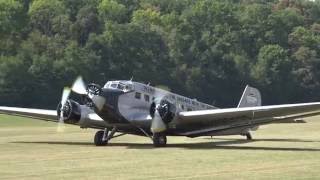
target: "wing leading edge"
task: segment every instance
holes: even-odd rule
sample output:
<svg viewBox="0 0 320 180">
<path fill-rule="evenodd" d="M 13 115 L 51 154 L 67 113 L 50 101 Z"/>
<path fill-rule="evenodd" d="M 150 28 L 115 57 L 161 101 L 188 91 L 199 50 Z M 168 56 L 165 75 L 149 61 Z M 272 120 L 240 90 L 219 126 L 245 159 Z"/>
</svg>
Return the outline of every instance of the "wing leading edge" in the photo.
<svg viewBox="0 0 320 180">
<path fill-rule="evenodd" d="M 290 104 L 281 105 L 261 106 L 254 107 L 234 108 L 207 110 L 193 111 L 187 112 L 180 112 L 179 117 L 176 122 L 178 126 L 187 129 L 186 127 L 195 127 L 191 131 L 187 131 L 182 135 L 197 136 L 204 135 L 208 133 L 223 131 L 238 128 L 248 128 L 253 127 L 257 125 L 261 125 L 276 122 L 280 122 L 285 120 L 305 117 L 312 116 L 320 114 L 320 102 L 316 102 L 312 103 Z"/>
<path fill-rule="evenodd" d="M 56 122 L 58 121 L 57 116 L 57 112 L 56 110 L 52 110 L 36 109 L 26 108 L 10 107 L 0 106 L 0 114 L 5 114 L 19 116 L 28 117 L 36 119 L 51 121 L 55 121 Z"/>
</svg>

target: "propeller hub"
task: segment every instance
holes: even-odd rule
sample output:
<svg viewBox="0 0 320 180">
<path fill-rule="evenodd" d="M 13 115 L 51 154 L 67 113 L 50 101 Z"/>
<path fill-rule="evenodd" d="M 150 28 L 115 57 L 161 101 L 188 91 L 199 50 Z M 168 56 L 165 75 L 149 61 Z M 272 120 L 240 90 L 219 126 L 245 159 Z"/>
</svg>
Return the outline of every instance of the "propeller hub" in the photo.
<svg viewBox="0 0 320 180">
<path fill-rule="evenodd" d="M 176 112 L 176 108 L 175 105 L 167 100 L 163 99 L 164 100 L 161 100 L 159 104 L 153 103 L 152 104 L 150 108 L 150 113 L 151 117 L 154 117 L 155 111 L 158 111 L 159 115 L 160 115 L 162 120 L 166 123 L 168 123 L 172 121 L 174 117 Z"/>
<path fill-rule="evenodd" d="M 163 99 L 159 102 L 161 103 L 156 104 L 156 102 L 153 102 L 150 108 L 150 114 L 152 118 L 151 129 L 151 130 L 153 133 L 157 133 L 165 131 L 167 128 L 167 124 L 171 122 L 174 118 L 176 112 L 176 108 L 174 104 L 169 102 L 168 100 Z"/>
<path fill-rule="evenodd" d="M 102 90 L 101 86 L 97 84 L 92 83 L 87 85 L 87 89 L 86 90 L 89 96 L 92 95 L 100 95 L 102 91 Z"/>
<path fill-rule="evenodd" d="M 60 119 L 62 115 L 62 117 L 64 122 L 71 124 L 75 124 L 80 121 L 81 115 L 81 110 L 80 105 L 76 102 L 72 100 L 68 99 L 62 107 L 62 104 L 60 103 L 58 104 L 57 111 L 58 118 Z"/>
</svg>

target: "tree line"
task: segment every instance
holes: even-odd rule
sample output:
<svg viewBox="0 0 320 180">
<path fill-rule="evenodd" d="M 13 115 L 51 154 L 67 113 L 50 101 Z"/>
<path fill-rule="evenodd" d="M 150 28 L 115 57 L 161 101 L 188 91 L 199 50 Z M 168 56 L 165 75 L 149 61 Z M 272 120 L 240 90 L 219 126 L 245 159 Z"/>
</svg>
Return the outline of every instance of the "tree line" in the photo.
<svg viewBox="0 0 320 180">
<path fill-rule="evenodd" d="M 174 92 L 197 99 L 201 101 L 223 107 L 232 107 L 236 105 L 246 84 L 259 88 L 262 93 L 263 104 L 292 103 L 297 102 L 320 101 L 320 1 L 296 0 L 129 0 L 0 0 L 0 105 L 54 108 L 60 99 L 62 88 L 71 84 L 78 75 L 82 75 L 86 82 L 94 82 L 102 85 L 108 80 L 132 78 L 136 81 L 167 86 Z"/>
</svg>

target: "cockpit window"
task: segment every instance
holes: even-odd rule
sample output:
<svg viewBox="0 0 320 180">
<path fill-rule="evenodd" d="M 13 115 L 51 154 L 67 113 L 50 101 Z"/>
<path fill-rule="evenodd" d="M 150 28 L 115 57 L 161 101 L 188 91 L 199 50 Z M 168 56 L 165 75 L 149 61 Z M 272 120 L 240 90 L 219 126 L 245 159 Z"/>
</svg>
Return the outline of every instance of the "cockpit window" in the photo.
<svg viewBox="0 0 320 180">
<path fill-rule="evenodd" d="M 118 89 L 123 90 L 124 90 L 125 86 L 124 84 L 120 83 L 118 85 Z"/>
<path fill-rule="evenodd" d="M 117 88 L 117 84 L 115 83 L 113 83 L 113 85 L 112 83 L 110 87 L 115 88 Z"/>
<path fill-rule="evenodd" d="M 144 97 L 145 101 L 148 102 L 150 101 L 150 99 L 149 95 L 145 94 Z"/>
<path fill-rule="evenodd" d="M 137 92 L 135 94 L 135 98 L 138 99 L 142 98 L 141 97 L 141 93 Z"/>
<path fill-rule="evenodd" d="M 126 92 L 134 90 L 133 87 L 133 85 L 131 83 L 118 81 L 110 81 L 106 83 L 104 87 L 106 88 L 110 88 L 122 90 Z"/>
<path fill-rule="evenodd" d="M 134 90 L 132 84 L 127 84 L 124 89 L 126 91 L 130 91 Z"/>
</svg>

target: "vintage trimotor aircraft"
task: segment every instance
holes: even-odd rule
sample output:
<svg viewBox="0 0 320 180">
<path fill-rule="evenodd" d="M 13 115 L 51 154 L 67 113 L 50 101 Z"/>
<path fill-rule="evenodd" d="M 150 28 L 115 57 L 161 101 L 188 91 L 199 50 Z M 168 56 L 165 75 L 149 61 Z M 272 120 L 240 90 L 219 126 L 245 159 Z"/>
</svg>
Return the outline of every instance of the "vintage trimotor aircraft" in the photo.
<svg viewBox="0 0 320 180">
<path fill-rule="evenodd" d="M 293 104 L 261 106 L 261 96 L 259 91 L 255 88 L 246 86 L 237 108 L 231 108 L 219 109 L 213 106 L 157 88 L 144 84 L 130 80 L 124 81 L 109 81 L 102 87 L 96 84 L 88 84 L 87 87 L 80 76 L 74 83 L 72 88 L 64 88 L 61 101 L 58 106 L 57 110 L 49 110 L 11 107 L 0 107 L 0 113 L 30 117 L 43 120 L 51 120 L 63 123 L 78 125 L 82 128 L 90 128 L 101 129 L 95 134 L 94 141 L 95 145 L 100 146 L 107 145 L 110 139 L 126 134 L 144 135 L 151 138 L 155 147 L 161 147 L 166 145 L 167 141 L 166 136 L 184 136 L 191 137 L 208 136 L 231 135 L 241 135 L 246 136 L 248 140 L 252 139 L 250 132 L 258 129 L 258 126 L 271 123 L 291 120 L 320 114 L 320 102 L 310 103 Z M 71 90 L 76 93 L 81 95 L 83 101 L 80 103 L 68 98 Z"/>
</svg>

